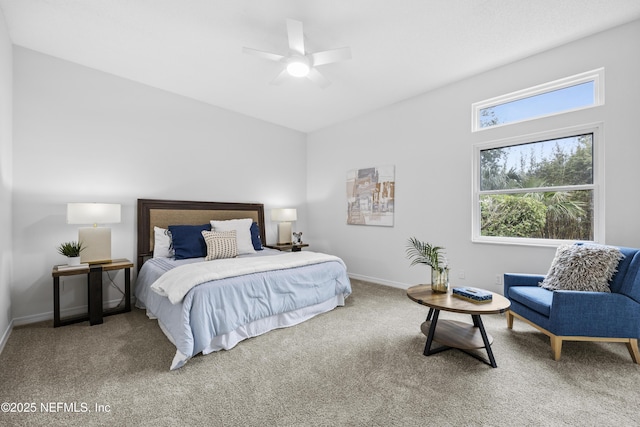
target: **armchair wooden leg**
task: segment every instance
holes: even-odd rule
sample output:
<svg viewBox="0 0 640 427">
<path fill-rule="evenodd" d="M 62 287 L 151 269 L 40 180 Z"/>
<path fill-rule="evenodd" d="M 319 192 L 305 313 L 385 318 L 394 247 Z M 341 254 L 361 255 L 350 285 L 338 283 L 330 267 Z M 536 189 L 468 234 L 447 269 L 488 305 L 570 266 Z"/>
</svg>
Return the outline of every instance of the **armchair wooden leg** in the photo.
<svg viewBox="0 0 640 427">
<path fill-rule="evenodd" d="M 562 337 L 551 335 L 550 338 L 553 355 L 554 360 L 557 361 L 559 360 L 561 356 L 562 342 L 563 341 Z"/>
<path fill-rule="evenodd" d="M 507 310 L 505 314 L 506 316 L 508 330 L 513 328 L 514 317 L 510 310 Z"/>
<path fill-rule="evenodd" d="M 638 346 L 638 339 L 630 339 L 628 343 L 626 343 L 629 352 L 634 363 L 639 364 L 640 364 L 640 354 Z"/>
</svg>

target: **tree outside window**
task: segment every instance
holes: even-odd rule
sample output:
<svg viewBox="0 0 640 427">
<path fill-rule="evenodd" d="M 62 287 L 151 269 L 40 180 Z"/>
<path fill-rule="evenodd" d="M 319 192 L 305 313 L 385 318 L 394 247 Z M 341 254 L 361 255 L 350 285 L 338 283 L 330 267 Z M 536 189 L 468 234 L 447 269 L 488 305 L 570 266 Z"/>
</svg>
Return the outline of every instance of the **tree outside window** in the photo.
<svg viewBox="0 0 640 427">
<path fill-rule="evenodd" d="M 569 136 L 508 146 L 502 146 L 480 150 L 479 161 L 479 189 L 478 193 L 480 236 L 494 236 L 498 237 L 564 240 L 594 240 L 594 133 L 585 133 Z"/>
</svg>

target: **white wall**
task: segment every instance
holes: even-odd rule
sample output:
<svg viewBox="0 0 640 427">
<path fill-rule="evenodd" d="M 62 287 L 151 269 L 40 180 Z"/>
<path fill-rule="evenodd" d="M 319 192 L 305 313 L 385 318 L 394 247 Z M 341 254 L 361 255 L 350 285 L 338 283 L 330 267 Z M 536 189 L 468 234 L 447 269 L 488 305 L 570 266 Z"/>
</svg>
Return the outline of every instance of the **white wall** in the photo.
<svg viewBox="0 0 640 427">
<path fill-rule="evenodd" d="M 0 352 L 10 331 L 12 303 L 10 293 L 12 274 L 12 196 L 11 192 L 12 188 L 12 82 L 12 46 L 2 11 L 0 9 L 0 236 L 0 286 Z"/>
<path fill-rule="evenodd" d="M 297 226 L 305 229 L 306 173 L 305 167 L 306 151 L 304 134 L 241 115 L 19 47 L 14 47 L 14 166 L 13 217 L 14 279 L 12 288 L 13 314 L 16 324 L 53 317 L 51 266 L 66 262 L 55 250 L 60 242 L 77 239 L 77 226 L 66 225 L 66 202 L 113 202 L 122 204 L 122 224 L 112 225 L 112 256 L 135 260 L 136 198 L 221 201 L 264 202 L 267 215 L 267 241 L 275 241 L 275 226 L 268 221 L 270 207 L 296 207 L 301 209 Z M 64 307 L 86 307 L 86 287 L 82 278 L 67 278 L 61 300 Z M 117 300 L 118 294 L 112 291 L 105 300 Z"/>
<path fill-rule="evenodd" d="M 352 275 L 404 288 L 417 283 L 428 283 L 428 269 L 421 266 L 410 267 L 405 255 L 406 240 L 412 236 L 446 247 L 454 284 L 483 287 L 500 292 L 503 286 L 496 284 L 496 277 L 505 272 L 546 272 L 555 252 L 554 248 L 549 248 L 471 243 L 471 173 L 473 144 L 536 131 L 541 122 L 550 129 L 604 120 L 605 149 L 606 244 L 640 247 L 640 199 L 637 195 L 640 180 L 638 130 L 638 102 L 640 91 L 640 20 L 630 24 L 557 48 L 382 109 L 347 122 L 308 135 L 307 161 L 308 183 L 309 240 L 314 242 L 314 247 L 343 257 Z M 601 107 L 551 118 L 471 134 L 471 103 L 604 66 L 606 75 L 606 104 Z M 395 226 L 391 228 L 346 225 L 345 179 L 347 170 L 389 164 L 396 165 L 396 197 Z M 466 275 L 464 280 L 458 279 L 461 271 Z"/>
<path fill-rule="evenodd" d="M 553 248 L 471 244 L 471 173 L 472 143 L 533 131 L 530 123 L 471 134 L 470 103 L 602 66 L 606 67 L 606 106 L 545 120 L 550 129 L 601 120 L 605 122 L 606 166 L 606 243 L 640 247 L 640 198 L 634 197 L 635 183 L 640 182 L 640 150 L 635 131 L 640 70 L 640 21 L 617 28 L 488 72 L 306 136 L 296 132 L 25 49 L 13 47 L 13 112 L 11 104 L 11 45 L 2 23 L 0 30 L 0 141 L 2 176 L 0 230 L 4 230 L 0 284 L 0 335 L 12 317 L 18 324 L 52 317 L 51 265 L 65 261 L 54 249 L 60 242 L 77 238 L 76 227 L 65 224 L 66 203 L 72 201 L 118 202 L 123 204 L 123 223 L 113 226 L 113 256 L 135 258 L 135 203 L 137 198 L 261 202 L 270 207 L 298 207 L 300 219 L 296 225 L 315 249 L 343 256 L 352 275 L 402 287 L 428 281 L 426 268 L 410 267 L 404 255 L 406 239 L 412 235 L 447 247 L 454 282 L 500 290 L 494 279 L 506 271 L 546 272 L 554 252 Z M 350 169 L 391 164 L 396 166 L 396 215 L 394 228 L 346 226 L 345 174 Z M 86 291 L 82 279 L 66 279 L 62 299 L 64 307 L 86 306 Z M 275 225 L 267 224 L 268 241 L 275 239 Z M 10 122 L 13 114 L 13 148 Z M 467 279 L 456 279 L 463 270 Z M 113 291 L 105 299 L 116 299 Z"/>
</svg>

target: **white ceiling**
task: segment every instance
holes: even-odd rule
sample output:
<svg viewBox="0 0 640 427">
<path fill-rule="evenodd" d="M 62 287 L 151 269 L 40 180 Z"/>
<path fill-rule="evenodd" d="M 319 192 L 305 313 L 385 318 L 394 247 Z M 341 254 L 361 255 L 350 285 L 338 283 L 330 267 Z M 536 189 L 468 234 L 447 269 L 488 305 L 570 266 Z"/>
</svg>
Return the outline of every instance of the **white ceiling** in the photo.
<svg viewBox="0 0 640 427">
<path fill-rule="evenodd" d="M 14 44 L 300 131 L 311 132 L 481 72 L 618 25 L 640 18 L 640 0 L 0 0 L 11 38 Z M 317 67 L 333 84 L 322 90 L 306 79 L 291 78 L 279 87 L 268 84 L 281 70 L 281 64 L 242 54 L 242 46 L 286 54 L 288 50 L 285 18 L 303 21 L 307 50 L 312 52 L 347 46 L 351 47 L 353 59 Z"/>
</svg>

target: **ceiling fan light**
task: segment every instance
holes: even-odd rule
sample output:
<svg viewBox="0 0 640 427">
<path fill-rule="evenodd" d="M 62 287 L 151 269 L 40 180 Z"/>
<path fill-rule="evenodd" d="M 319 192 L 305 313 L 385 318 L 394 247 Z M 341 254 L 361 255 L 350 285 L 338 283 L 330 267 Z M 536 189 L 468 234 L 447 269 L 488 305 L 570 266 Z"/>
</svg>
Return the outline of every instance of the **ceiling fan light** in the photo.
<svg viewBox="0 0 640 427">
<path fill-rule="evenodd" d="M 292 76 L 299 77 L 303 77 L 307 76 L 310 70 L 308 63 L 300 60 L 295 60 L 287 63 L 287 72 Z"/>
</svg>

